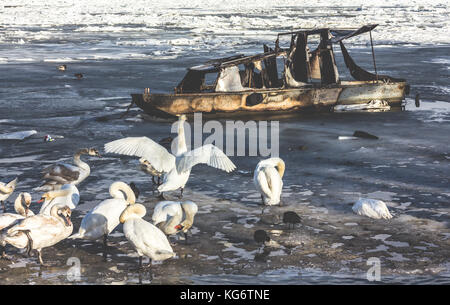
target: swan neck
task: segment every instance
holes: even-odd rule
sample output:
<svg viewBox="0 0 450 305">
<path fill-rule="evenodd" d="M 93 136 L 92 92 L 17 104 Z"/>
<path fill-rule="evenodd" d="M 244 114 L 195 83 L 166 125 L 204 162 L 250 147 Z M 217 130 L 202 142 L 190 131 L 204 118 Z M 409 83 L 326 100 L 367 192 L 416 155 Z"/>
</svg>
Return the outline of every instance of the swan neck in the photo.
<svg viewBox="0 0 450 305">
<path fill-rule="evenodd" d="M 81 155 L 86 154 L 88 153 L 86 149 L 82 149 L 75 153 L 73 160 L 74 164 L 81 168 L 88 170 L 90 170 L 90 169 L 89 165 L 85 162 L 81 160 Z"/>
<path fill-rule="evenodd" d="M 285 165 L 284 161 L 283 161 L 280 159 L 277 164 L 277 169 L 279 174 L 282 179 L 285 171 Z"/>
<path fill-rule="evenodd" d="M 187 151 L 185 134 L 184 129 L 184 125 L 185 121 L 181 120 L 179 120 L 178 125 L 178 137 L 177 154 L 181 154 Z"/>
<path fill-rule="evenodd" d="M 132 189 L 126 184 L 123 182 L 116 182 L 111 185 L 110 190 L 110 195 L 114 198 L 122 198 L 117 196 L 118 191 L 119 192 L 123 192 L 124 193 L 126 198 L 125 199 L 129 204 L 133 204 L 136 202 L 136 198 L 134 193 Z"/>
<path fill-rule="evenodd" d="M 26 215 L 26 209 L 24 206 L 24 194 L 22 193 L 20 193 L 18 197 L 16 199 L 14 203 L 14 207 L 16 212 L 17 213 L 25 217 Z"/>
</svg>

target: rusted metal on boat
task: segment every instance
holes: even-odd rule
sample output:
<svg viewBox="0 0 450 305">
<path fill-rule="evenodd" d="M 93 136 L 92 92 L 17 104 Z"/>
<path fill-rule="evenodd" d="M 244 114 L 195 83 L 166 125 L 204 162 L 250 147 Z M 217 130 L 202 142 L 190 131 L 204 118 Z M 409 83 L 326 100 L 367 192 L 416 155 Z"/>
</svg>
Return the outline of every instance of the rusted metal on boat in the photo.
<svg viewBox="0 0 450 305">
<path fill-rule="evenodd" d="M 401 106 L 406 94 L 409 94 L 409 86 L 405 80 L 367 71 L 356 64 L 343 44 L 344 40 L 373 30 L 377 25 L 368 25 L 355 29 L 306 29 L 278 34 L 274 49 L 264 45 L 264 53 L 249 56 L 239 55 L 208 61 L 202 65 L 189 68 L 187 73 L 172 94 L 151 93 L 147 88 L 143 94 L 132 94 L 132 102 L 149 114 L 163 117 L 200 112 L 206 114 L 225 115 L 235 113 L 245 113 L 249 114 L 293 112 L 309 109 L 317 110 L 330 109 L 336 105 L 364 104 L 374 100 L 384 100 L 392 106 Z M 345 64 L 354 80 L 341 80 L 336 63 L 332 44 L 340 45 Z M 313 35 L 318 35 L 320 40 L 316 49 L 311 51 L 308 46 L 308 38 Z M 280 36 L 291 35 L 290 46 L 286 48 L 280 47 Z M 284 69 L 280 78 L 276 59 L 283 56 Z M 212 81 L 206 77 L 211 75 L 215 76 Z M 373 53 L 373 60 L 375 69 L 375 58 Z"/>
</svg>

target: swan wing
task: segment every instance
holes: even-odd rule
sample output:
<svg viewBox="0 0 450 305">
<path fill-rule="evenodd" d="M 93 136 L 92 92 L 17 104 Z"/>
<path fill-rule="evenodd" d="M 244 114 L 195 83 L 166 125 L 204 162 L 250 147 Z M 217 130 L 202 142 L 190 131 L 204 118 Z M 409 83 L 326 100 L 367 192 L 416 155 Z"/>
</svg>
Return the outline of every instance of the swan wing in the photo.
<svg viewBox="0 0 450 305">
<path fill-rule="evenodd" d="M 141 240 L 145 246 L 155 251 L 159 251 L 163 252 L 167 251 L 173 253 L 173 250 L 165 234 L 159 229 L 150 223 L 140 219 L 135 223 L 135 231 L 136 235 L 141 237 Z"/>
<path fill-rule="evenodd" d="M 225 154 L 222 150 L 211 144 L 208 144 L 185 153 L 176 159 L 177 165 L 177 171 L 180 173 L 185 172 L 189 170 L 194 166 L 201 163 L 226 171 L 228 173 L 237 168 L 233 163 Z"/>
<path fill-rule="evenodd" d="M 255 183 L 255 184 L 257 188 L 265 197 L 269 197 L 269 199 L 272 195 L 272 191 L 270 186 L 270 182 L 267 178 L 266 174 L 264 171 L 264 169 L 258 171 L 256 176 Z"/>
<path fill-rule="evenodd" d="M 132 156 L 142 157 L 149 161 L 154 168 L 159 171 L 169 172 L 175 165 L 175 157 L 167 151 L 167 149 L 147 137 L 128 137 L 122 139 L 116 140 L 105 144 L 105 151 L 108 153 L 114 153 Z"/>
<path fill-rule="evenodd" d="M 7 233 L 8 235 L 12 235 L 16 233 L 17 231 L 28 230 L 32 231 L 35 230 L 39 230 L 44 227 L 51 229 L 52 227 L 56 227 L 60 225 L 60 222 L 55 217 L 46 215 L 39 214 L 37 215 L 26 218 L 23 220 L 18 224 L 8 230 Z"/>
<path fill-rule="evenodd" d="M 80 169 L 77 167 L 71 165 L 65 164 L 54 164 L 43 169 L 42 173 L 44 179 L 52 179 L 68 183 L 75 181 L 79 178 L 80 174 Z"/>
</svg>

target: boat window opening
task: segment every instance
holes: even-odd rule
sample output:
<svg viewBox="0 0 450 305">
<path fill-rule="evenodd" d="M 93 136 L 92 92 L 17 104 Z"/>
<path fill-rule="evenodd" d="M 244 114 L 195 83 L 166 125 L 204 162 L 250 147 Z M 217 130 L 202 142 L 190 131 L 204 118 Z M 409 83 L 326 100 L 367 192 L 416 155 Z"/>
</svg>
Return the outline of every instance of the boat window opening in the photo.
<svg viewBox="0 0 450 305">
<path fill-rule="evenodd" d="M 219 78 L 219 73 L 215 72 L 211 72 L 213 73 L 206 73 L 205 76 L 204 84 L 202 86 L 201 91 L 205 91 L 207 92 L 211 91 L 211 92 L 215 89 L 217 82 L 218 76 Z"/>
<path fill-rule="evenodd" d="M 250 63 L 239 65 L 239 67 L 243 66 L 242 67 L 239 72 L 241 79 L 241 83 L 243 87 L 254 88 L 263 88 L 262 67 L 260 63 L 258 63 L 250 62 Z"/>
</svg>

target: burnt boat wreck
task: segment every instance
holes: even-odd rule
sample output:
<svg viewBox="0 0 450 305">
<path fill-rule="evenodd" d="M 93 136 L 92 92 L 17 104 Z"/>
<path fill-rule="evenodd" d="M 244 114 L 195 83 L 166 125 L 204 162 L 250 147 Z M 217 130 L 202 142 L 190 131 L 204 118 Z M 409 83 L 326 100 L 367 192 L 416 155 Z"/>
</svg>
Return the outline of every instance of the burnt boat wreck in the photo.
<svg viewBox="0 0 450 305">
<path fill-rule="evenodd" d="M 173 94 L 162 94 L 152 93 L 146 88 L 144 94 L 132 94 L 132 102 L 149 114 L 163 116 L 196 113 L 223 115 L 237 113 L 274 113 L 299 111 L 309 109 L 317 110 L 330 109 L 338 105 L 364 104 L 376 100 L 386 101 L 390 106 L 401 106 L 405 96 L 409 93 L 409 86 L 405 80 L 377 74 L 371 31 L 378 25 L 367 25 L 356 29 L 305 29 L 279 34 L 273 49 L 264 44 L 264 53 L 249 56 L 239 55 L 209 61 L 203 64 L 189 68 L 185 76 L 175 89 Z M 368 72 L 356 64 L 345 47 L 343 41 L 349 38 L 369 32 L 372 49 L 372 60 L 375 73 Z M 333 46 L 339 44 L 345 65 L 354 80 L 342 80 L 338 71 Z M 280 47 L 280 39 L 290 36 L 290 45 L 286 48 Z M 318 45 L 311 51 L 308 45 L 309 38 Z"/>
</svg>

